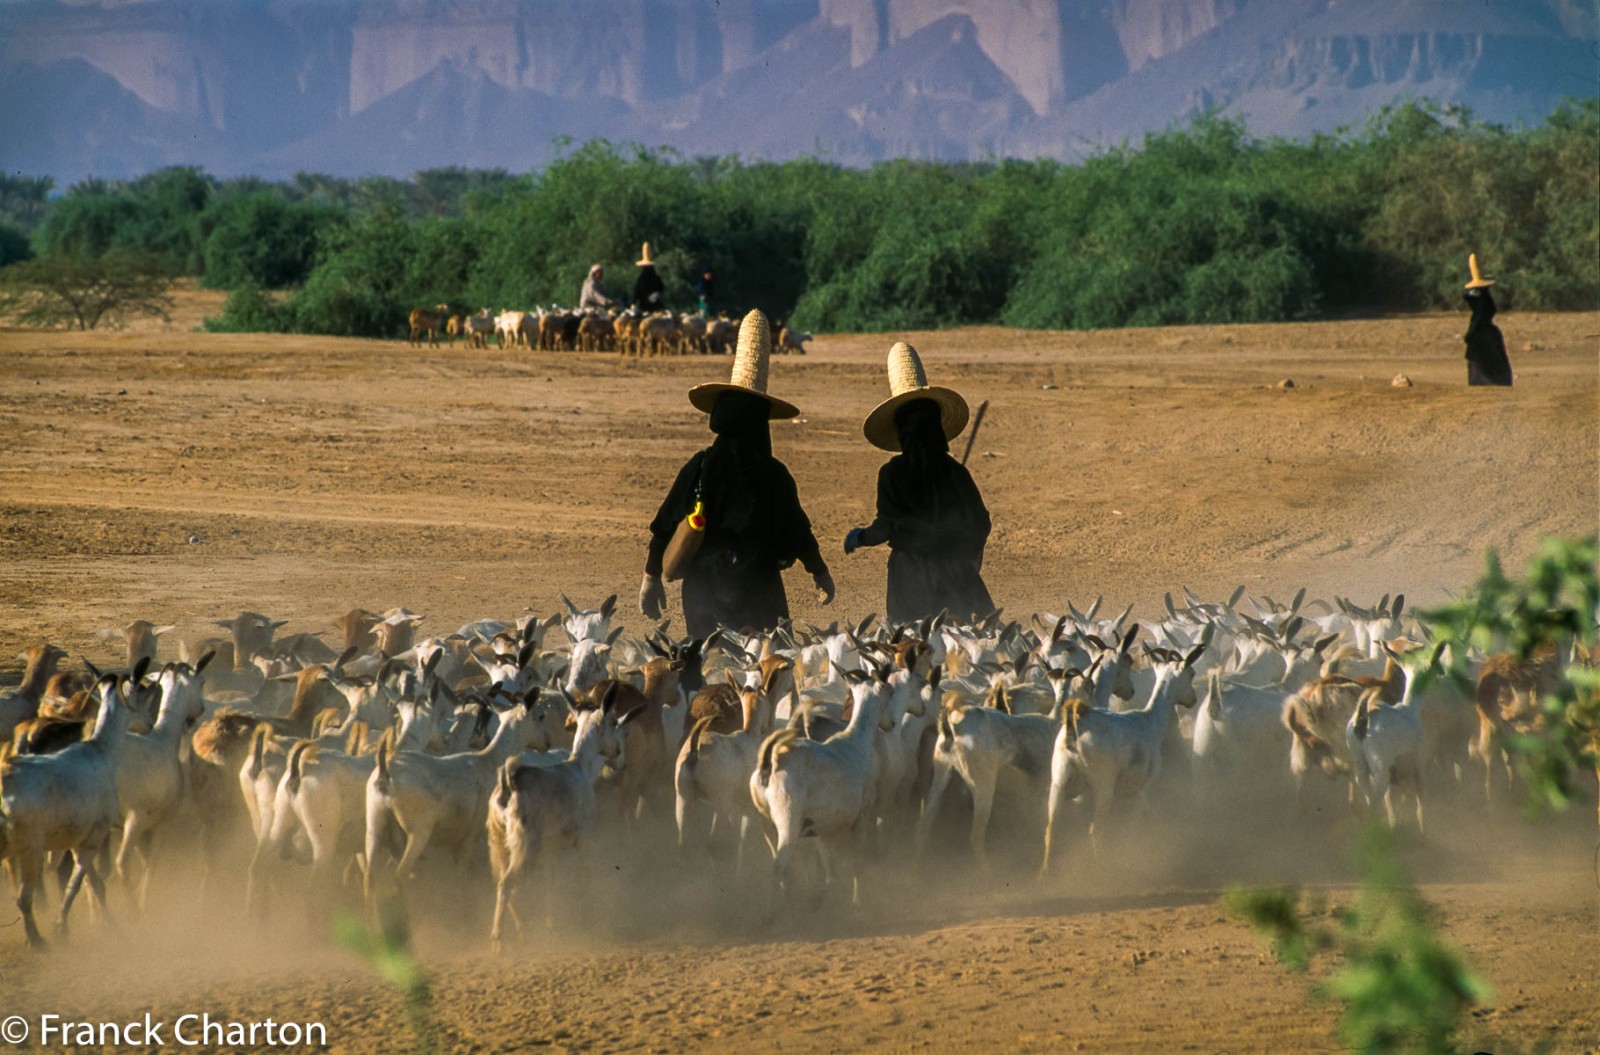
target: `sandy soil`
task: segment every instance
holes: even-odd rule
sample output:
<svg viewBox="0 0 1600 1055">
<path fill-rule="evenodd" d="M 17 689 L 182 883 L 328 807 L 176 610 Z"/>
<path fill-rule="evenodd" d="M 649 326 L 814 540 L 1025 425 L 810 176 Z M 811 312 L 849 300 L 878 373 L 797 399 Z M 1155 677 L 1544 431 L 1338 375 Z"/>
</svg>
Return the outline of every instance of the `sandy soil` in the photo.
<svg viewBox="0 0 1600 1055">
<path fill-rule="evenodd" d="M 727 361 L 412 349 L 396 342 L 199 334 L 191 328 L 220 298 L 187 293 L 172 324 L 93 334 L 0 331 L 0 682 L 15 683 L 20 649 L 42 638 L 111 665 L 119 651 L 99 631 L 146 617 L 195 638 L 244 608 L 290 620 L 284 631 L 321 630 L 348 607 L 406 605 L 443 633 L 470 619 L 555 609 L 559 590 L 589 605 L 614 592 L 633 610 L 648 523 L 672 473 L 709 436 L 685 389 L 726 375 Z M 775 362 L 772 388 L 807 412 L 773 431 L 840 584 L 835 606 L 821 609 L 800 573 L 788 579 L 796 617 L 819 622 L 881 610 L 884 553 L 841 554 L 844 531 L 870 519 L 878 454 L 860 438 L 860 420 L 885 393 L 883 354 L 898 336 L 917 345 L 934 380 L 991 403 L 970 461 L 996 522 L 984 571 L 996 600 L 1017 617 L 1095 598 L 1154 617 L 1164 592 L 1343 595 L 1366 605 L 1397 591 L 1423 606 L 1474 580 L 1491 545 L 1518 569 L 1545 536 L 1600 528 L 1600 314 L 1501 317 L 1519 382 L 1513 390 L 1466 389 L 1461 314 L 1308 324 L 1053 334 L 985 329 L 889 336 L 819 336 L 810 355 Z M 864 911 L 808 910 L 770 924 L 740 907 L 754 894 L 708 867 L 676 867 L 661 832 L 606 851 L 612 869 L 507 960 L 486 957 L 478 895 L 443 889 L 418 928 L 445 1048 L 460 1051 L 907 1050 L 1275 1051 L 1332 1049 L 1334 1014 L 1217 903 L 1228 882 L 1301 881 L 1349 897 L 1346 819 L 1299 831 L 1287 817 L 1209 816 L 1186 804 L 1142 833 L 1140 845 L 1097 869 L 1081 861 L 1041 886 L 1025 821 L 998 835 L 1002 863 L 988 876 L 969 871 L 957 821 L 932 863 L 915 867 L 894 847 L 882 856 Z M 325 1022 L 333 1051 L 390 1051 L 406 1039 L 400 1001 L 293 909 L 262 925 L 240 920 L 230 872 L 197 914 L 189 869 L 158 879 L 149 918 L 108 931 L 86 917 L 73 944 L 42 959 L 20 953 L 20 933 L 0 920 L 0 1013 L 178 1014 Z M 1600 926 L 1592 809 L 1538 825 L 1448 788 L 1427 842 L 1406 852 L 1449 936 L 1496 989 L 1473 1034 L 1497 1051 L 1592 1051 L 1600 1047 L 1595 942 Z"/>
</svg>

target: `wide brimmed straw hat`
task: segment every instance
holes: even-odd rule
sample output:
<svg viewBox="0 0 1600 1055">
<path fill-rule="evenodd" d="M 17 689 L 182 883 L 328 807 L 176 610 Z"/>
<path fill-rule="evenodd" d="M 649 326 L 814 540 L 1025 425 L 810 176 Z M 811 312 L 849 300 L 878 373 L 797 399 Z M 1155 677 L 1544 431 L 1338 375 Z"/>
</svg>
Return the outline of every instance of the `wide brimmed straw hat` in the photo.
<svg viewBox="0 0 1600 1055">
<path fill-rule="evenodd" d="M 794 405 L 770 395 L 766 392 L 772 344 L 770 326 L 764 314 L 758 310 L 751 310 L 741 322 L 730 383 L 715 382 L 699 385 L 689 391 L 690 404 L 706 413 L 710 414 L 717 399 L 724 392 L 735 391 L 758 396 L 766 400 L 771 408 L 769 419 L 773 420 L 797 417 L 801 412 Z"/>
<path fill-rule="evenodd" d="M 1495 284 L 1494 280 L 1485 278 L 1481 275 L 1475 254 L 1469 254 L 1469 268 L 1472 280 L 1465 284 L 1466 289 L 1486 288 Z"/>
<path fill-rule="evenodd" d="M 636 261 L 636 266 L 653 266 L 653 260 L 651 254 L 651 246 L 649 242 L 644 242 L 642 247 L 641 258 Z"/>
<path fill-rule="evenodd" d="M 916 399 L 930 399 L 939 406 L 942 429 L 947 440 L 953 439 L 961 433 L 968 422 L 969 408 L 964 398 L 953 390 L 928 384 L 924 368 L 915 349 L 905 342 L 898 342 L 889 350 L 887 367 L 891 396 L 872 411 L 863 423 L 863 434 L 875 447 L 896 453 L 902 449 L 894 416 L 901 406 Z"/>
</svg>

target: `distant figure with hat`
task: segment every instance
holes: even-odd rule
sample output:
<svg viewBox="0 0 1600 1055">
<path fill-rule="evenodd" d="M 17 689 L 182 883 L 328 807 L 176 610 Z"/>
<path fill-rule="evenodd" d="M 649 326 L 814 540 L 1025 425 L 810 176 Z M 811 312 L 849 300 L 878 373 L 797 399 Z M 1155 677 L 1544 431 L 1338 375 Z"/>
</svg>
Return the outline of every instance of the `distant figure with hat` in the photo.
<svg viewBox="0 0 1600 1055">
<path fill-rule="evenodd" d="M 599 309 L 611 306 L 613 301 L 602 292 L 601 285 L 604 270 L 600 263 L 593 263 L 581 288 L 578 309 Z"/>
<path fill-rule="evenodd" d="M 989 615 L 995 607 L 980 572 L 991 523 L 989 514 L 969 470 L 950 455 L 948 444 L 965 429 L 969 414 L 967 402 L 953 390 L 929 385 L 920 359 L 913 347 L 902 342 L 894 344 L 887 359 L 891 395 L 868 415 L 862 429 L 867 440 L 880 449 L 899 453 L 881 467 L 878 478 L 876 518 L 870 526 L 850 529 L 843 544 L 847 555 L 862 547 L 889 543 L 887 611 L 890 622 L 904 624 L 944 611 L 965 622 Z"/>
<path fill-rule="evenodd" d="M 1475 254 L 1469 254 L 1469 270 L 1472 278 L 1465 286 L 1465 295 L 1473 315 L 1464 336 L 1469 385 L 1512 386 L 1513 376 L 1501 331 L 1493 322 L 1496 306 L 1489 290 L 1495 280 L 1484 278 L 1480 273 Z"/>
<path fill-rule="evenodd" d="M 768 321 L 760 311 L 751 311 L 741 323 L 730 383 L 706 383 L 689 390 L 690 404 L 709 415 L 709 427 L 716 437 L 710 447 L 697 453 L 683 466 L 651 524 L 651 536 L 640 594 L 640 609 L 649 619 L 658 619 L 664 610 L 663 560 L 681 524 L 695 512 L 703 535 L 683 576 L 682 598 L 688 635 L 700 639 L 720 625 L 736 629 L 771 629 L 790 615 L 781 572 L 798 560 L 811 574 L 822 604 L 830 604 L 836 589 L 787 468 L 772 455 L 769 421 L 798 416 L 797 407 L 766 393 L 772 341 Z"/>
<path fill-rule="evenodd" d="M 633 288 L 633 304 L 646 313 L 666 310 L 663 298 L 665 284 L 655 270 L 650 243 L 644 242 L 641 257 L 635 264 L 640 269 Z"/>
</svg>

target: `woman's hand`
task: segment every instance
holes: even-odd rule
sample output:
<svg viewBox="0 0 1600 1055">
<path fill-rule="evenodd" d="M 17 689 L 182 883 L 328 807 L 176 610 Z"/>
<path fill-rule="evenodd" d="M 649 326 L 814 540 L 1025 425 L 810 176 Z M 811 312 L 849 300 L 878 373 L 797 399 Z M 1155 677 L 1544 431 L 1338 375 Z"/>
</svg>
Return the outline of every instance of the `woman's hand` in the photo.
<svg viewBox="0 0 1600 1055">
<path fill-rule="evenodd" d="M 642 580 L 639 598 L 640 612 L 649 619 L 656 620 L 661 617 L 665 609 L 667 599 L 664 585 L 659 577 L 646 573 Z"/>
<path fill-rule="evenodd" d="M 860 527 L 854 527 L 848 531 L 844 541 L 844 551 L 846 555 L 850 555 L 863 544 L 862 537 L 865 533 L 865 529 Z"/>
<path fill-rule="evenodd" d="M 813 581 L 816 588 L 819 602 L 823 607 L 831 604 L 835 595 L 835 585 L 830 573 L 825 569 L 813 576 Z"/>
</svg>

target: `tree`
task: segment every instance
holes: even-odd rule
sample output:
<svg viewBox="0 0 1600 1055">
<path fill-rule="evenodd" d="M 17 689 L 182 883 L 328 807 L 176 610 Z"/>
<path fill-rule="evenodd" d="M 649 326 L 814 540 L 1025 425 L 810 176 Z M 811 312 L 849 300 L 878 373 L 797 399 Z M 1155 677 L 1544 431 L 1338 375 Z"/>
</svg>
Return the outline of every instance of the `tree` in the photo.
<svg viewBox="0 0 1600 1055">
<path fill-rule="evenodd" d="M 160 258 L 153 254 L 127 250 L 115 250 L 98 257 L 54 255 L 16 263 L 0 271 L 0 315 L 7 315 L 25 325 L 94 329 L 104 322 L 119 328 L 131 316 L 152 315 L 168 320 L 173 301 L 168 292 L 170 282 Z"/>
</svg>

